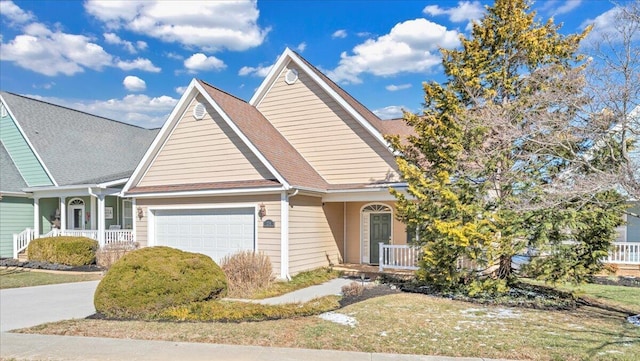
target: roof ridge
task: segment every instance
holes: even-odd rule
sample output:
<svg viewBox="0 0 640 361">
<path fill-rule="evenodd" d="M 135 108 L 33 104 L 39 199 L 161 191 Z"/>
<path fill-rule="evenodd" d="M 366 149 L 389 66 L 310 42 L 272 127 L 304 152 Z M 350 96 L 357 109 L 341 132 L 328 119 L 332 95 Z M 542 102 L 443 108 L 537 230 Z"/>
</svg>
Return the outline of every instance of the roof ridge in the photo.
<svg viewBox="0 0 640 361">
<path fill-rule="evenodd" d="M 210 87 L 220 92 L 236 99 L 253 107 L 253 106 L 246 101 L 247 100 L 242 99 L 237 96 L 230 93 L 217 87 L 212 85 L 206 81 L 205 81 L 201 79 L 197 79 L 197 80 Z"/>
<path fill-rule="evenodd" d="M 145 128 L 138 125 L 128 123 L 118 120 L 113 119 L 98 115 L 89 113 L 85 111 L 80 110 L 57 104 L 42 100 L 33 98 L 23 95 L 7 91 L 3 91 L 0 93 L 5 93 L 32 101 L 39 102 L 51 106 L 53 106 L 64 109 L 102 119 L 125 125 L 134 127 L 145 130 L 154 130 L 159 128 Z"/>
</svg>

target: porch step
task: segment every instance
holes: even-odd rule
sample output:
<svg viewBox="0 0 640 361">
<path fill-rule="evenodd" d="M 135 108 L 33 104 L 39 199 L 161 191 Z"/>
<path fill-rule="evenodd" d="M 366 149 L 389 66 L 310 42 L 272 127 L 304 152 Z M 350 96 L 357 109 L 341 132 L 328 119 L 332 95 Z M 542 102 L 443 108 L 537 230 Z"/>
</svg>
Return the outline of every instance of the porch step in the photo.
<svg viewBox="0 0 640 361">
<path fill-rule="evenodd" d="M 18 254 L 18 261 L 23 262 L 25 262 L 29 260 L 28 255 L 26 249 Z"/>
</svg>

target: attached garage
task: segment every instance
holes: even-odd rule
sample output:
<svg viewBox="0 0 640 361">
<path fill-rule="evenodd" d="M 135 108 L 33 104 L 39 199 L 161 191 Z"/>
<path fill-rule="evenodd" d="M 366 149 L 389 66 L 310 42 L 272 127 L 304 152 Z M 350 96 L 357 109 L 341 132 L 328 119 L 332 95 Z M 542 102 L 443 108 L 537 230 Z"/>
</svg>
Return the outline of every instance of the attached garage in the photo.
<svg viewBox="0 0 640 361">
<path fill-rule="evenodd" d="M 154 244 L 172 247 L 186 251 L 205 254 L 218 263 L 226 256 L 245 250 L 255 250 L 255 208 L 221 208 L 219 209 L 158 209 L 153 211 L 154 220 L 153 225 Z"/>
</svg>

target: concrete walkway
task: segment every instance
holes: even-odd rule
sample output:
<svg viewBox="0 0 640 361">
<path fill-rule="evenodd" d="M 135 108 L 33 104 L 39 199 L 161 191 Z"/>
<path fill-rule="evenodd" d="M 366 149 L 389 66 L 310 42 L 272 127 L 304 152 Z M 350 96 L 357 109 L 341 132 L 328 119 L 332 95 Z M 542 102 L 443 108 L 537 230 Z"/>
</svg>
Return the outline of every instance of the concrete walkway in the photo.
<svg viewBox="0 0 640 361">
<path fill-rule="evenodd" d="M 263 361 L 324 361 L 328 360 L 337 361 L 472 361 L 492 360 L 481 358 L 462 358 L 430 356 L 387 354 L 325 350 L 247 346 L 157 341 L 66 336 L 35 335 L 0 333 L 0 359 L 29 360 L 104 361 L 136 360 L 141 361 L 158 361 L 181 360 L 199 361 L 209 360 L 244 361 L 248 360 Z"/>
<path fill-rule="evenodd" d="M 274 304 L 296 303 L 298 302 L 303 303 L 318 297 L 333 295 L 341 295 L 341 291 L 342 287 L 355 281 L 353 279 L 341 278 L 336 278 L 334 279 L 322 284 L 301 289 L 276 297 L 258 300 L 252 300 L 252 302 L 263 304 L 276 305 Z"/>
</svg>

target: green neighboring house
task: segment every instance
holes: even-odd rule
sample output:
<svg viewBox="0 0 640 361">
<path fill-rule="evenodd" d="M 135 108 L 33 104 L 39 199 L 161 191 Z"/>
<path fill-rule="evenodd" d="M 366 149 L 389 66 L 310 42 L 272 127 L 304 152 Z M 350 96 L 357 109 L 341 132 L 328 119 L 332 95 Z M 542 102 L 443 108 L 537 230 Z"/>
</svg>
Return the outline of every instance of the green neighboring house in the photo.
<svg viewBox="0 0 640 361">
<path fill-rule="evenodd" d="M 102 245 L 116 241 L 134 241 L 133 201 L 120 196 L 122 188 L 158 132 L 78 111 L 7 92 L 0 93 L 0 258 L 14 257 L 32 238 L 48 234 L 82 235 L 97 239 Z M 18 243 L 18 250 L 14 244 L 14 238 Z"/>
</svg>

